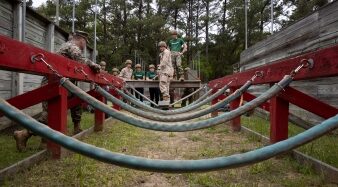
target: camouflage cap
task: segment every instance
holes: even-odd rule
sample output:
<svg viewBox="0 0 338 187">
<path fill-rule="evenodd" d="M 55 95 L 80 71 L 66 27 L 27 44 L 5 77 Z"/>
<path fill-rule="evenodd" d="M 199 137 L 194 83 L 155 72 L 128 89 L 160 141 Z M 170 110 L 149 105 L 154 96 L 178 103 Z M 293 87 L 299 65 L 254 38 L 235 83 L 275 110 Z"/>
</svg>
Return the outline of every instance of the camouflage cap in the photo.
<svg viewBox="0 0 338 187">
<path fill-rule="evenodd" d="M 191 68 L 187 67 L 183 70 L 185 71 L 189 71 L 190 69 Z"/>
<path fill-rule="evenodd" d="M 167 47 L 166 43 L 164 41 L 160 41 L 158 44 L 159 47 Z"/>
<path fill-rule="evenodd" d="M 112 71 L 113 72 L 117 72 L 120 71 L 116 68 L 113 68 Z"/>
<path fill-rule="evenodd" d="M 143 67 L 139 64 L 136 64 L 135 67 L 136 68 L 140 68 Z"/>
<path fill-rule="evenodd" d="M 152 68 L 156 69 L 155 68 L 155 67 L 152 63 L 150 66 L 149 64 L 149 69 Z"/>
<path fill-rule="evenodd" d="M 130 64 L 132 64 L 132 61 L 128 59 L 128 60 L 125 61 L 125 65 Z"/>
<path fill-rule="evenodd" d="M 73 36 L 79 36 L 83 38 L 87 41 L 88 44 L 89 42 L 88 38 L 89 34 L 86 32 L 82 31 L 78 30 L 77 32 L 76 30 L 74 34 L 73 32 Z"/>
<path fill-rule="evenodd" d="M 101 61 L 99 64 L 99 65 L 104 66 L 106 66 L 106 62 L 105 61 Z"/>
</svg>

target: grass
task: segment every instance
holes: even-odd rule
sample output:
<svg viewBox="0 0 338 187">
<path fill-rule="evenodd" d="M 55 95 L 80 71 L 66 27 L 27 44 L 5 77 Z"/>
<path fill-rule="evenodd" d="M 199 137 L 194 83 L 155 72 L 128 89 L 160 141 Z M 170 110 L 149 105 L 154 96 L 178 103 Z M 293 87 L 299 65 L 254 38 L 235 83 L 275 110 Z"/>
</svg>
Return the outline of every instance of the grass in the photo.
<svg viewBox="0 0 338 187">
<path fill-rule="evenodd" d="M 301 152 L 311 156 L 333 166 L 338 168 L 338 145 L 335 143 L 338 142 L 338 138 L 337 134 L 329 134 L 331 135 L 326 135 L 299 148 L 297 150 L 301 151 Z M 242 117 L 242 125 L 268 137 L 270 129 L 269 126 L 269 121 L 256 117 Z M 298 127 L 290 123 L 289 126 L 289 137 L 294 136 L 304 131 L 304 129 Z"/>
<path fill-rule="evenodd" d="M 8 131 L 10 132 L 0 133 L 0 166 L 0 170 L 1 169 L 5 168 L 11 165 L 32 155 L 42 150 L 39 148 L 40 144 L 40 137 L 36 136 L 32 136 L 27 143 L 27 150 L 24 152 L 19 152 L 16 150 L 16 146 L 12 131 Z M 94 123 L 94 115 L 92 114 L 86 113 L 84 112 L 82 116 L 82 122 L 81 120 L 82 129 L 84 130 L 90 128 Z M 68 130 L 67 134 L 72 136 L 73 128 L 73 127 L 70 115 L 68 115 L 67 123 L 70 124 L 67 126 Z"/>
<path fill-rule="evenodd" d="M 39 183 L 34 183 L 34 185 L 41 186 L 47 186 L 51 184 L 57 184 L 60 186 L 100 186 L 104 184 L 110 186 L 124 186 L 126 178 L 131 179 L 139 175 L 136 171 L 105 164 L 74 153 L 73 155 L 59 161 L 51 160 L 47 161 L 32 169 L 29 177 L 25 174 L 20 174 L 12 181 L 5 181 L 4 185 L 12 186 L 10 185 L 15 183 L 15 186 L 21 186 L 28 185 L 23 181 L 30 182 L 40 179 Z M 118 123 L 114 123 L 112 126 L 106 127 L 104 132 L 93 133 L 85 142 L 117 152 L 128 154 L 132 153 L 139 149 L 142 145 L 152 141 L 156 141 L 157 137 L 156 136 L 148 137 L 146 131 L 142 132 L 142 129 L 135 128 Z"/>
<path fill-rule="evenodd" d="M 14 179 L 6 179 L 4 186 L 49 186 L 53 185 L 62 186 L 211 186 L 308 186 L 323 186 L 328 185 L 321 176 L 315 175 L 311 169 L 297 163 L 289 157 L 285 157 L 270 159 L 260 163 L 240 168 L 201 173 L 171 174 L 137 171 L 99 162 L 76 154 L 70 156 L 61 160 L 49 160 L 34 167 L 27 172 L 17 174 Z M 116 152 L 125 154 L 142 156 L 148 158 L 171 159 L 195 159 L 210 158 L 231 155 L 235 153 L 245 152 L 263 146 L 260 142 L 251 142 L 243 133 L 232 133 L 223 125 L 215 127 L 211 130 L 207 129 L 203 130 L 183 133 L 175 133 L 175 136 L 165 132 L 156 132 L 133 127 L 117 121 L 106 122 L 104 131 L 92 134 L 86 138 L 85 142 Z"/>
</svg>

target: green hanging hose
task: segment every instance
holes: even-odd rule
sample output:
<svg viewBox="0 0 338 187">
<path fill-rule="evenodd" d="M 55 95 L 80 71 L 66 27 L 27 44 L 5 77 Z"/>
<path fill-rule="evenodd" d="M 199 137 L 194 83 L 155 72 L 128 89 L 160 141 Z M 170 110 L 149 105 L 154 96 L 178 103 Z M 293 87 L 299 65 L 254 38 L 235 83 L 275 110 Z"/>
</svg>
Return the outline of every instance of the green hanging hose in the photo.
<svg viewBox="0 0 338 187">
<path fill-rule="evenodd" d="M 276 84 L 264 93 L 255 99 L 236 109 L 230 112 L 222 114 L 214 118 L 203 120 L 196 122 L 179 122 L 173 123 L 159 122 L 136 118 L 118 111 L 108 106 L 89 95 L 81 89 L 76 86 L 67 79 L 62 77 L 61 84 L 69 91 L 75 95 L 95 108 L 117 119 L 137 127 L 159 131 L 176 132 L 190 131 L 209 127 L 217 125 L 226 122 L 235 118 L 257 107 L 265 102 L 277 94 L 281 91 L 292 82 L 292 76 L 285 76 L 280 82 Z"/>
<path fill-rule="evenodd" d="M 14 107 L 2 99 L 0 99 L 0 111 L 6 116 L 34 133 L 75 152 L 100 161 L 124 167 L 140 170 L 162 172 L 174 172 L 178 173 L 189 172 L 195 172 L 210 171 L 214 170 L 235 168 L 260 162 L 289 151 L 318 138 L 338 127 L 338 115 L 329 119 L 314 127 L 286 140 L 268 146 L 244 153 L 231 155 L 226 157 L 218 157 L 209 159 L 191 160 L 170 160 L 150 159 L 111 152 L 105 149 L 99 148 L 89 144 L 84 143 L 54 130 L 30 117 Z"/>
<path fill-rule="evenodd" d="M 179 109 L 171 110 L 166 110 L 166 111 L 154 108 L 136 100 L 128 95 L 119 90 L 116 89 L 121 96 L 129 101 L 139 107 L 155 113 L 167 115 L 173 115 L 180 114 L 191 111 L 197 109 L 202 106 L 210 102 L 222 94 L 228 89 L 231 82 L 225 86 L 217 91 L 217 92 L 203 100 L 198 102 L 197 101 L 192 103 L 185 107 Z"/>
<path fill-rule="evenodd" d="M 188 120 L 200 117 L 208 114 L 219 109 L 219 108 L 223 107 L 240 96 L 243 93 L 251 86 L 252 82 L 253 81 L 247 81 L 247 83 L 226 98 L 219 102 L 215 105 L 213 105 L 199 111 L 188 113 L 173 115 L 166 115 L 156 114 L 135 108 L 114 97 L 102 88 L 98 86 L 96 88 L 97 92 L 113 103 L 118 105 L 120 106 L 127 111 L 139 116 L 149 119 L 157 121 L 170 122 L 176 122 Z"/>
</svg>

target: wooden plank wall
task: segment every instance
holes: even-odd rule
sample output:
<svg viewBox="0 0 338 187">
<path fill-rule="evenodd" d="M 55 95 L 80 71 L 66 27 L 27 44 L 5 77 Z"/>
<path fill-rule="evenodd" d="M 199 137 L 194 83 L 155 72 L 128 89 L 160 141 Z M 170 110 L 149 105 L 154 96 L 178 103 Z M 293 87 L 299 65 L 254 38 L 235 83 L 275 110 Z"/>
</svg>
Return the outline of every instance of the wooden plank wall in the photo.
<svg viewBox="0 0 338 187">
<path fill-rule="evenodd" d="M 273 35 L 242 52 L 240 60 L 241 70 L 245 70 L 266 64 L 272 63 L 274 61 L 308 52 L 313 51 L 333 45 L 337 45 L 338 39 L 338 0 L 323 7 L 317 11 L 288 27 L 274 34 Z M 307 81 L 298 81 L 292 84 L 292 86 L 325 102 L 338 107 L 338 77 L 334 77 L 332 78 L 324 78 Z M 291 106 L 291 112 L 300 117 L 313 123 L 316 123 L 322 120 L 318 117 L 295 106 Z M 250 90 L 256 95 L 257 95 L 265 91 L 269 87 L 266 85 L 261 85 Z"/>
<path fill-rule="evenodd" d="M 14 34 L 13 27 L 14 14 L 13 13 L 13 8 L 12 4 L 7 1 L 4 0 L 0 0 L 0 34 L 3 35 L 7 36 L 12 38 Z M 1 80 L 0 89 L 0 96 L 3 98 L 7 99 L 12 97 L 12 91 L 11 87 L 12 81 L 12 75 L 13 73 L 8 71 L 0 70 L 0 82 Z"/>
<path fill-rule="evenodd" d="M 52 48 L 54 52 L 58 50 L 62 44 L 67 41 L 68 37 L 68 33 L 57 26 L 53 26 L 52 22 L 30 9 L 27 9 L 26 14 L 26 28 L 25 33 L 26 35 L 25 42 L 46 50 L 51 50 Z M 17 9 L 19 1 L 7 0 L 0 0 L 0 35 L 4 35 L 13 38 L 18 38 L 19 32 L 19 28 L 18 21 L 19 19 Z M 17 95 L 17 83 L 18 85 L 17 73 L 1 70 L 0 71 L 0 98 L 8 99 Z M 23 91 L 24 93 L 37 88 L 40 87 L 42 76 L 33 75 L 29 74 L 23 74 Z M 33 115 L 41 111 L 41 105 L 36 105 L 24 111 L 27 113 Z M 9 121 L 4 118 L 0 118 L 0 130 L 9 126 Z M 89 90 L 89 83 L 82 83 L 81 86 L 84 90 Z M 88 48 L 86 52 L 88 57 L 91 57 L 92 49 Z M 53 28 L 53 32 L 51 32 L 51 28 Z"/>
</svg>

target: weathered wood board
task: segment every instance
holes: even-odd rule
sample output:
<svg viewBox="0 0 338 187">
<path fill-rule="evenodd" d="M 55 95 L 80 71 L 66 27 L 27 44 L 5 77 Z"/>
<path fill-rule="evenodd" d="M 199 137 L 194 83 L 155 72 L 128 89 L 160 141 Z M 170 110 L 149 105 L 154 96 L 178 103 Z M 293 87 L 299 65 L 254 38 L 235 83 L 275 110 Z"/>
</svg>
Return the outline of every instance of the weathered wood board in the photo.
<svg viewBox="0 0 338 187">
<path fill-rule="evenodd" d="M 266 39 L 252 46 L 241 53 L 240 63 L 242 71 L 266 64 L 270 64 L 274 61 L 327 47 L 333 45 L 337 45 L 338 39 L 338 1 L 334 1 L 306 17 L 286 28 L 270 36 Z M 298 81 L 291 84 L 295 88 L 312 96 L 317 98 L 322 101 L 338 107 L 338 77 L 332 77 L 330 78 L 323 78 L 305 81 Z M 290 111 L 300 117 L 313 123 L 316 123 L 322 120 L 322 119 L 313 114 L 292 105 L 291 104 Z M 268 89 L 269 85 L 264 85 L 260 86 L 257 86 L 249 90 L 254 94 L 258 95 Z"/>
</svg>

